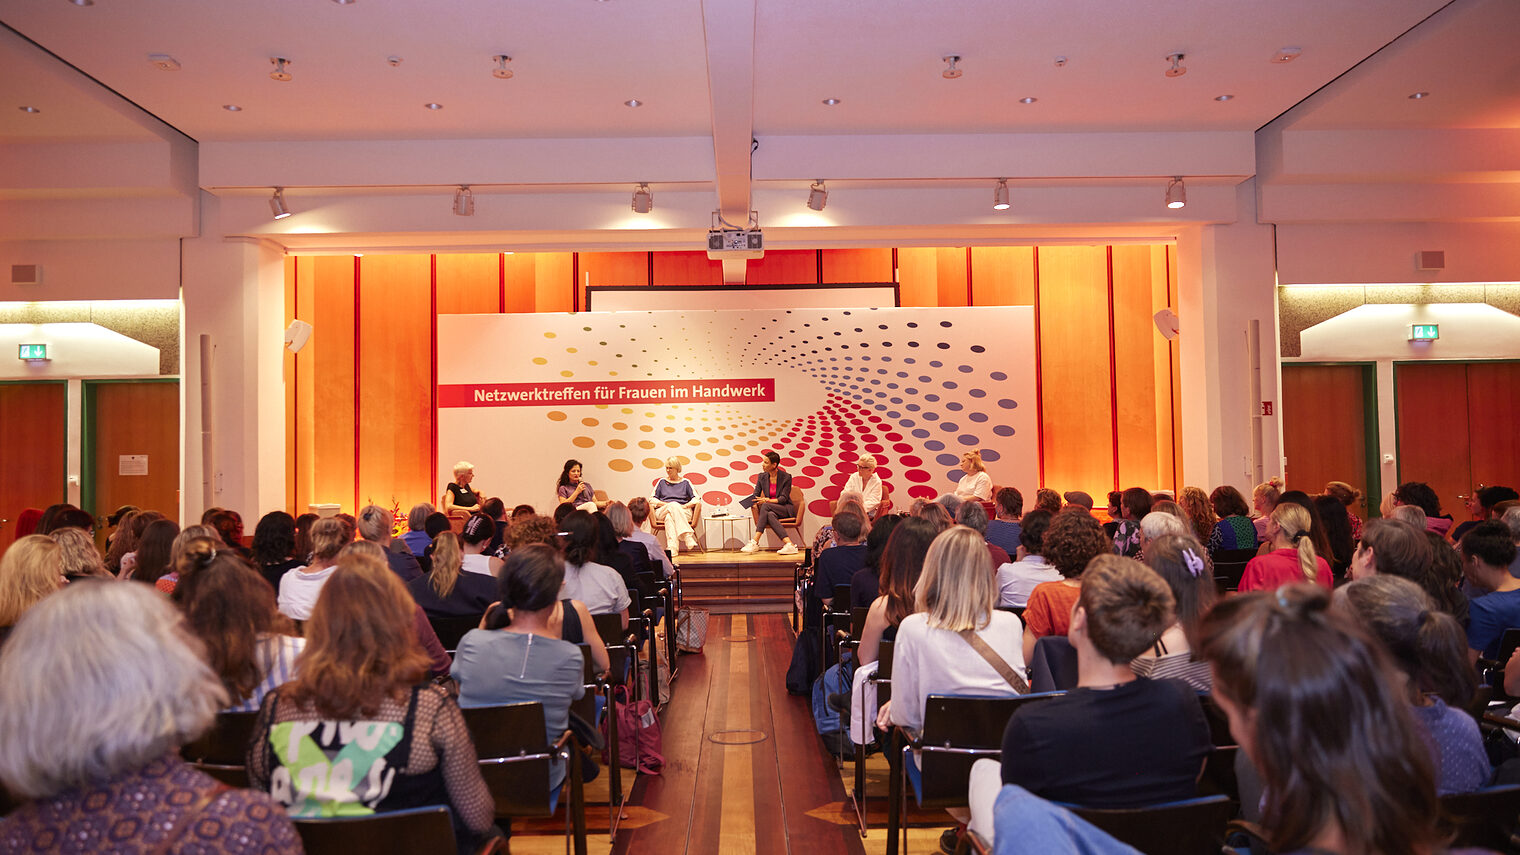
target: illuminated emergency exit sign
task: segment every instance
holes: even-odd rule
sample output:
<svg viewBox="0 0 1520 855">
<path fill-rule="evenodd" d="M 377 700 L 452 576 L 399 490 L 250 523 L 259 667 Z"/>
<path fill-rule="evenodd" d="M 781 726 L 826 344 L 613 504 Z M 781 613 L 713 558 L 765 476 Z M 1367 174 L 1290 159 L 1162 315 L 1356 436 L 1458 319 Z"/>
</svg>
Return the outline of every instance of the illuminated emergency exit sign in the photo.
<svg viewBox="0 0 1520 855">
<path fill-rule="evenodd" d="M 1439 329 L 1438 324 L 1415 324 L 1410 326 L 1409 341 L 1434 341 L 1439 339 Z"/>
</svg>

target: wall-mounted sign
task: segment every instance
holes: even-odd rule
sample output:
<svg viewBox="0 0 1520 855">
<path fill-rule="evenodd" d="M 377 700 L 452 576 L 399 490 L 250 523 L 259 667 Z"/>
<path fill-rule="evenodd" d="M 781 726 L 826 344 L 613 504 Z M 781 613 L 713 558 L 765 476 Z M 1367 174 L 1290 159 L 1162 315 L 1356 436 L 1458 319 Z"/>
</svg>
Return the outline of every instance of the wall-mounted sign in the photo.
<svg viewBox="0 0 1520 855">
<path fill-rule="evenodd" d="M 1409 341 L 1434 341 L 1439 339 L 1439 324 L 1413 324 L 1410 326 Z"/>
<path fill-rule="evenodd" d="M 118 476 L 148 476 L 149 455 L 119 455 L 118 470 Z"/>
<path fill-rule="evenodd" d="M 48 344 L 20 344 L 18 358 L 27 361 L 35 361 L 48 360 Z"/>
</svg>

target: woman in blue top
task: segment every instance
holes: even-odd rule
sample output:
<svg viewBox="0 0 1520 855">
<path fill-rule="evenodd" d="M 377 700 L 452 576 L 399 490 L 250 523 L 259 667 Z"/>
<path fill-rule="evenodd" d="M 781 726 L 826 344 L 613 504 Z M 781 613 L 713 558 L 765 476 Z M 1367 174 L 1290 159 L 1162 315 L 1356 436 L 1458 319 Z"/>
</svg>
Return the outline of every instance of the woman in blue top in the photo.
<svg viewBox="0 0 1520 855">
<path fill-rule="evenodd" d="M 666 462 L 666 477 L 656 482 L 651 503 L 654 518 L 663 523 L 666 534 L 667 548 L 672 555 L 678 552 L 680 543 L 684 543 L 689 550 L 697 546 L 693 528 L 698 502 L 695 489 L 689 480 L 682 477 L 682 464 L 679 458 L 671 457 Z"/>
<path fill-rule="evenodd" d="M 587 482 L 582 479 L 582 465 L 578 460 L 571 459 L 566 461 L 557 483 L 556 496 L 560 504 L 569 504 L 578 509 L 594 512 L 598 509 L 594 497 L 594 488 Z"/>
<path fill-rule="evenodd" d="M 1249 516 L 1250 510 L 1242 494 L 1234 486 L 1224 485 L 1215 489 L 1208 498 L 1218 519 L 1206 545 L 1211 556 L 1223 551 L 1247 549 L 1256 549 L 1259 543 L 1257 531 Z"/>
</svg>

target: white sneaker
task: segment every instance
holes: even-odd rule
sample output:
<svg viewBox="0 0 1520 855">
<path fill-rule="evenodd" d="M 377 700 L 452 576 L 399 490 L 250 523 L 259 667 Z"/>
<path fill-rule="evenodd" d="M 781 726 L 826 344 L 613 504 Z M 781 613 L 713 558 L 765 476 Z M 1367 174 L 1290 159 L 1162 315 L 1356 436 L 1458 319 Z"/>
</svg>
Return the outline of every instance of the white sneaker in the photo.
<svg viewBox="0 0 1520 855">
<path fill-rule="evenodd" d="M 758 552 L 759 550 L 759 546 L 757 542 L 752 540 L 746 543 L 740 550 L 740 552 L 748 554 Z"/>
<path fill-rule="evenodd" d="M 698 546 L 697 541 L 693 534 L 686 534 L 683 539 L 684 544 L 688 550 L 694 550 Z"/>
<path fill-rule="evenodd" d="M 799 553 L 799 549 L 794 544 L 788 543 L 783 545 L 777 554 L 780 555 L 794 555 Z"/>
</svg>

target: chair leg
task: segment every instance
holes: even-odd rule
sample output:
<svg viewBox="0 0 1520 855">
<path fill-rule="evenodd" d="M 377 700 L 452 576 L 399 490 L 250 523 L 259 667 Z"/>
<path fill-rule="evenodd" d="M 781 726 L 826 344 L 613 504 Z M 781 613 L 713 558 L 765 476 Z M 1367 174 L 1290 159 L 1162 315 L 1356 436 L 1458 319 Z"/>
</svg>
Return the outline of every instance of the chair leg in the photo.
<svg viewBox="0 0 1520 855">
<path fill-rule="evenodd" d="M 900 834 L 902 826 L 902 816 L 905 798 L 905 783 L 903 779 L 904 771 L 902 758 L 898 757 L 895 764 L 891 763 L 892 758 L 898 755 L 899 740 L 894 729 L 888 739 L 888 753 L 889 765 L 893 766 L 889 773 L 888 836 L 886 843 L 886 855 L 898 855 Z"/>
<path fill-rule="evenodd" d="M 570 799 L 567 805 L 567 823 L 570 827 L 570 843 L 573 843 L 574 855 L 587 855 L 587 846 L 583 776 L 581 770 L 581 756 L 579 742 L 572 737 L 570 744 L 570 756 L 567 762 L 567 771 L 570 776 Z"/>
</svg>

